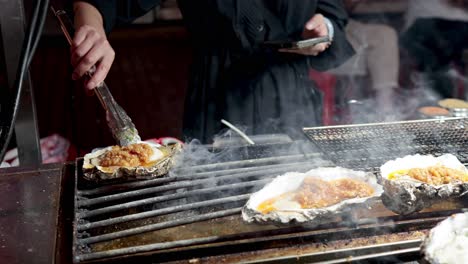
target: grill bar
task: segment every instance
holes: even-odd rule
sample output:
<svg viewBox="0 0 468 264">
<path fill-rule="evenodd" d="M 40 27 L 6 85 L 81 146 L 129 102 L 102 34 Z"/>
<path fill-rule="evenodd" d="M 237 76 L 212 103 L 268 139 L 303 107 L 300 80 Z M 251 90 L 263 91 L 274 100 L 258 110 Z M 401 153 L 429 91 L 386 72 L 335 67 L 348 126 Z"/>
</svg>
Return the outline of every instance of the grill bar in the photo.
<svg viewBox="0 0 468 264">
<path fill-rule="evenodd" d="M 163 222 L 125 230 L 97 236 L 80 239 L 77 241 L 82 244 L 91 244 L 120 238 L 139 234 L 177 226 L 203 221 L 223 217 L 241 213 L 241 207 L 238 208 L 230 209 L 202 215 L 184 218 L 175 220 L 168 222 Z"/>
<path fill-rule="evenodd" d="M 82 190 L 78 191 L 78 195 L 83 199 L 79 201 L 84 203 L 80 203 L 79 205 L 88 205 L 84 202 L 88 199 L 83 197 L 96 196 L 103 195 L 107 193 L 114 193 L 120 190 L 128 190 L 156 185 L 159 185 L 175 181 L 178 179 L 175 177 L 165 177 L 163 178 L 159 178 L 140 181 L 137 181 L 106 186 L 101 187 L 94 189 L 86 190 Z"/>
<path fill-rule="evenodd" d="M 420 248 L 422 241 L 421 239 L 414 239 L 416 240 L 399 241 L 399 242 L 379 244 L 375 245 L 328 251 L 301 255 L 299 259 L 298 256 L 287 256 L 267 259 L 263 259 L 259 261 L 252 261 L 244 262 L 245 264 L 264 263 L 289 263 L 293 260 L 300 263 L 325 263 L 329 264 L 358 262 L 364 260 L 374 260 L 380 258 L 391 256 L 396 256 L 401 254 L 414 253 L 419 254 Z"/>
<path fill-rule="evenodd" d="M 94 205 L 133 197 L 150 194 L 182 188 L 193 187 L 197 185 L 209 184 L 213 184 L 222 180 L 241 179 L 253 177 L 261 177 L 266 175 L 282 173 L 289 171 L 292 169 L 298 169 L 299 164 L 288 164 L 280 167 L 276 167 L 272 169 L 268 169 L 258 170 L 247 173 L 240 173 L 206 179 L 196 180 L 190 180 L 180 181 L 176 183 L 167 185 L 148 188 L 125 192 L 93 198 L 81 200 L 78 201 L 78 206 L 80 207 Z M 301 164 L 299 169 L 302 171 L 316 167 L 317 167 L 317 164 L 309 163 L 299 163 Z"/>
<path fill-rule="evenodd" d="M 305 155 L 293 155 L 271 158 L 267 158 L 259 159 L 260 163 L 255 160 L 248 160 L 233 162 L 217 163 L 219 167 L 226 167 L 231 168 L 235 164 L 239 164 L 242 168 L 227 169 L 204 172 L 198 168 L 199 172 L 194 173 L 192 172 L 198 170 L 191 167 L 192 174 L 186 174 L 189 173 L 187 169 L 180 169 L 171 173 L 178 177 L 168 177 L 127 183 L 117 184 L 110 186 L 105 186 L 89 190 L 84 190 L 78 191 L 79 194 L 85 196 L 101 195 L 110 192 L 114 192 L 118 190 L 125 190 L 162 184 L 183 179 L 186 177 L 189 179 L 220 175 L 232 174 L 242 172 L 246 172 L 279 167 L 289 163 L 286 162 L 297 161 L 293 164 L 300 166 L 299 160 L 305 162 L 310 158 L 320 156 L 317 154 L 311 154 Z M 275 165 L 268 164 L 269 161 L 282 164 L 273 164 Z M 194 167 L 207 166 L 207 165 L 194 166 Z M 251 167 L 246 167 L 246 165 L 253 166 Z M 176 174 L 179 173 L 187 173 L 185 174 Z"/>
<path fill-rule="evenodd" d="M 223 237 L 213 236 L 211 237 L 200 238 L 194 239 L 182 240 L 171 242 L 159 243 L 141 246 L 111 250 L 93 253 L 82 254 L 75 257 L 76 261 L 82 261 L 98 259 L 112 257 L 120 256 L 128 254 L 137 253 L 147 252 L 155 250 L 159 250 L 185 246 L 190 246 L 209 243 L 219 242 L 224 241 Z"/>
<path fill-rule="evenodd" d="M 131 208 L 161 202 L 183 198 L 196 195 L 207 194 L 219 191 L 229 190 L 233 190 L 241 188 L 263 185 L 270 181 L 272 177 L 270 177 L 264 180 L 263 180 L 225 185 L 218 187 L 201 189 L 193 191 L 189 191 L 185 192 L 167 195 L 154 197 L 121 204 L 116 205 L 93 210 L 85 211 L 80 212 L 79 215 L 81 218 L 85 218 Z M 126 221 L 141 219 L 137 217 L 136 219 L 137 215 L 142 216 L 148 215 L 148 217 L 153 216 L 151 211 L 141 213 L 128 215 L 115 218 L 115 220 L 109 219 L 109 223 L 119 223 L 120 221 L 125 222 L 124 219 L 130 219 Z M 106 222 L 106 220 L 100 221 L 83 225 L 84 226 L 92 225 L 100 223 L 102 224 Z"/>
<path fill-rule="evenodd" d="M 414 247 L 405 249 L 389 251 L 384 252 L 380 253 L 371 253 L 369 254 L 356 257 L 355 256 L 351 257 L 347 257 L 335 260 L 336 261 L 328 261 L 318 262 L 324 264 L 326 263 L 330 264 L 341 263 L 355 263 L 355 262 L 359 263 L 359 261 L 366 260 L 370 260 L 381 259 L 387 257 L 392 257 L 399 256 L 399 255 L 411 253 L 419 255 L 420 249 L 419 245 Z"/>
<path fill-rule="evenodd" d="M 310 161 L 306 161 L 301 162 L 287 163 L 272 165 L 266 165 L 254 167 L 249 167 L 230 169 L 223 170 L 219 171 L 197 172 L 192 174 L 188 173 L 181 175 L 177 175 L 177 178 L 185 179 L 204 178 L 216 177 L 228 175 L 233 175 L 241 173 L 245 173 L 264 170 L 281 168 L 285 166 L 301 166 L 305 165 L 310 164 Z"/>
<path fill-rule="evenodd" d="M 391 220 L 381 223 L 364 224 L 357 227 L 338 227 L 330 229 L 323 229 L 293 233 L 291 228 L 275 234 L 276 230 L 271 230 L 249 233 L 245 233 L 222 236 L 214 236 L 168 242 L 148 244 L 149 245 L 131 247 L 92 253 L 82 254 L 78 255 L 77 259 L 81 261 L 120 256 L 129 254 L 138 253 L 167 249 L 192 246 L 211 243 L 216 243 L 242 240 L 246 243 L 256 243 L 266 241 L 273 241 L 299 239 L 303 239 L 316 236 L 319 237 L 328 236 L 332 238 L 342 236 L 339 234 L 349 234 L 355 232 L 371 232 L 371 230 L 382 230 L 386 228 L 390 228 L 396 230 L 400 228 L 431 226 L 444 219 L 448 215 L 455 212 L 444 212 L 444 216 L 428 216 L 422 219 L 400 220 Z M 237 212 L 233 212 L 233 214 L 240 212 L 240 207 Z M 418 240 L 413 240 L 408 243 L 416 242 Z M 362 222 L 368 222 L 365 218 Z M 401 242 L 403 245 L 407 242 Z M 323 255 L 328 252 L 322 252 Z M 294 258 L 298 258 L 295 254 Z"/>
<path fill-rule="evenodd" d="M 162 209 L 153 210 L 142 213 L 129 215 L 126 216 L 127 218 L 119 217 L 97 222 L 89 223 L 81 225 L 78 225 L 78 230 L 81 231 L 101 226 L 105 226 L 110 224 L 123 222 L 128 221 L 128 218 L 132 218 L 131 220 L 137 220 L 154 216 L 157 216 L 185 211 L 193 209 L 200 208 L 238 201 L 246 200 L 251 194 L 244 194 L 246 195 L 231 196 L 229 197 L 216 199 L 200 202 L 191 203 L 183 205 L 179 205 L 166 208 Z"/>
<path fill-rule="evenodd" d="M 307 159 L 316 158 L 322 155 L 319 153 L 304 153 L 302 154 L 296 155 L 278 156 L 265 158 L 251 159 L 235 161 L 231 161 L 218 163 L 198 165 L 192 166 L 187 169 L 185 168 L 179 168 L 174 171 L 177 172 L 191 172 L 199 170 L 201 171 L 206 170 L 225 170 L 233 167 L 237 168 L 247 166 L 259 166 L 272 164 L 277 163 L 284 163 L 288 161 L 299 159 Z"/>
</svg>

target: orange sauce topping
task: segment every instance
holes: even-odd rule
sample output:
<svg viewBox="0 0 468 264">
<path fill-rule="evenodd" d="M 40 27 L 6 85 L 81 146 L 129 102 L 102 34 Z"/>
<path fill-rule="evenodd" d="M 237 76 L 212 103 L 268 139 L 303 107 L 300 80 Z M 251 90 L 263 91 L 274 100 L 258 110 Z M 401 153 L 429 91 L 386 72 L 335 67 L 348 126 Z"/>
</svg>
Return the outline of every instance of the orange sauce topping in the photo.
<svg viewBox="0 0 468 264">
<path fill-rule="evenodd" d="M 150 159 L 153 154 L 153 150 L 150 145 L 146 144 L 138 143 L 140 144 L 134 144 L 127 146 L 122 147 L 118 146 L 114 146 L 111 150 L 103 154 L 98 164 L 103 167 L 110 167 L 114 166 L 125 167 L 134 167 L 149 163 Z"/>
<path fill-rule="evenodd" d="M 413 168 L 408 170 L 408 175 L 413 178 L 420 181 L 434 185 L 440 185 L 458 181 L 463 182 L 468 182 L 468 173 L 458 170 L 450 168 L 443 166 L 432 166 L 425 168 Z"/>
<path fill-rule="evenodd" d="M 313 177 L 306 177 L 302 184 L 297 190 L 274 197 L 263 202 L 258 206 L 257 210 L 265 214 L 275 210 L 274 203 L 279 200 L 284 199 L 288 196 L 294 195 L 293 196 L 292 200 L 298 202 L 301 206 L 302 209 L 322 208 L 336 204 L 344 200 L 354 198 L 368 197 L 374 194 L 374 190 L 368 183 L 358 180 L 346 178 L 328 181 L 327 181 Z"/>
</svg>

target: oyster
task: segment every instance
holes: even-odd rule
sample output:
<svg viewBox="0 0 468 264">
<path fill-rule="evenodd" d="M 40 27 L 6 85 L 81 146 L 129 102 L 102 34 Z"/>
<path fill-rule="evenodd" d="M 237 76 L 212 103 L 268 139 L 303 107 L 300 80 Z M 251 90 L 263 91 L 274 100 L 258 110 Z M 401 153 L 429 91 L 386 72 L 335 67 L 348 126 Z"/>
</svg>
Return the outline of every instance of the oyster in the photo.
<svg viewBox="0 0 468 264">
<path fill-rule="evenodd" d="M 317 168 L 304 173 L 291 172 L 277 177 L 262 189 L 252 195 L 247 203 L 242 210 L 243 219 L 248 222 L 252 222 L 284 224 L 295 222 L 301 223 L 304 222 L 318 224 L 334 217 L 338 214 L 350 209 L 354 205 L 362 206 L 367 204 L 370 200 L 380 196 L 383 191 L 382 187 L 378 184 L 374 175 L 359 171 L 353 171 L 348 169 L 336 167 L 337 168 Z M 347 190 L 337 196 L 330 188 L 334 188 L 339 192 L 338 190 Z M 363 189 L 370 191 L 364 195 Z M 354 185 L 355 195 L 351 194 Z M 346 195 L 346 191 L 350 191 Z"/>
<path fill-rule="evenodd" d="M 435 264 L 444 263 L 448 264 L 463 263 L 468 263 L 468 213 L 459 213 L 451 216 L 441 222 L 429 232 L 428 236 L 424 240 L 421 249 L 425 259 L 429 262 Z"/>
<path fill-rule="evenodd" d="M 174 164 L 174 157 L 181 149 L 181 143 L 164 146 L 159 144 L 146 142 L 139 143 L 130 145 L 122 148 L 115 146 L 108 147 L 94 151 L 84 156 L 83 167 L 84 178 L 88 180 L 97 181 L 117 179 L 123 180 L 128 179 L 141 179 L 160 176 L 167 174 Z"/>
<path fill-rule="evenodd" d="M 435 157 L 431 155 L 412 155 L 386 162 L 380 169 L 380 182 L 384 187 L 384 193 L 382 196 L 382 201 L 386 207 L 396 213 L 404 215 L 419 211 L 442 199 L 462 196 L 468 191 L 468 172 L 464 165 L 452 154 L 446 154 L 439 157 Z"/>
</svg>

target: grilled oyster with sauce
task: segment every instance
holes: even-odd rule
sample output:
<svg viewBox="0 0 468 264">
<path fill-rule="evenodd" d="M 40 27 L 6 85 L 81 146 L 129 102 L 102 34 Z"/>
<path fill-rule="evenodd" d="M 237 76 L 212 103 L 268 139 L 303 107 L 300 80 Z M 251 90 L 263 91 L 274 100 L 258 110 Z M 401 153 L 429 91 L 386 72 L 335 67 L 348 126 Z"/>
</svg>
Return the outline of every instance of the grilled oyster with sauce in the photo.
<svg viewBox="0 0 468 264">
<path fill-rule="evenodd" d="M 84 178 L 88 180 L 97 181 L 118 179 L 122 180 L 131 179 L 141 179 L 161 176 L 167 174 L 174 164 L 174 157 L 181 149 L 181 144 L 177 143 L 172 145 L 165 146 L 153 143 L 141 142 L 122 147 L 118 146 L 113 146 L 91 152 L 84 157 L 83 168 Z"/>
<path fill-rule="evenodd" d="M 468 263 L 468 213 L 461 213 L 450 216 L 433 228 L 423 242 L 421 249 L 425 259 L 429 262 L 435 264 L 443 263 L 447 264 Z"/>
<path fill-rule="evenodd" d="M 381 186 L 377 184 L 375 176 L 364 172 L 350 170 L 336 167 L 338 168 L 322 168 L 314 169 L 304 173 L 291 172 L 277 177 L 262 189 L 252 195 L 247 203 L 242 210 L 243 219 L 248 222 L 252 222 L 285 224 L 293 222 L 305 222 L 318 224 L 336 216 L 340 213 L 350 210 L 353 206 L 368 206 L 367 203 L 372 199 L 380 196 L 383 191 Z"/>
<path fill-rule="evenodd" d="M 440 200 L 455 197 L 460 197 L 468 191 L 468 171 L 462 163 L 454 155 L 446 154 L 439 157 L 435 157 L 431 155 L 414 155 L 408 156 L 387 162 L 380 168 L 380 180 L 384 188 L 384 193 L 382 196 L 382 200 L 385 206 L 396 213 L 401 214 L 408 214 L 419 211 L 427 207 Z"/>
</svg>

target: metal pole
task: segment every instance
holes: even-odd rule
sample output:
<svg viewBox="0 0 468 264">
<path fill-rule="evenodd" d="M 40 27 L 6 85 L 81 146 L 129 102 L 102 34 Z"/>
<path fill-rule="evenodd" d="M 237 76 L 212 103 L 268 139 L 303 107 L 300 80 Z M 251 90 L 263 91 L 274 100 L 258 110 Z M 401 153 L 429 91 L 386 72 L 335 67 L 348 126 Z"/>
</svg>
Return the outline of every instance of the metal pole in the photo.
<svg viewBox="0 0 468 264">
<path fill-rule="evenodd" d="M 29 72 L 25 79 L 20 101 L 20 106 L 15 125 L 15 132 L 17 144 L 19 161 L 21 166 L 36 166 L 42 163 L 41 157 L 39 136 L 37 123 L 36 112 L 34 97 Z M 3 46 L 3 50 L 5 61 L 8 83 L 11 95 L 14 84 L 18 66 L 22 43 L 24 39 L 25 29 L 25 17 L 23 0 L 0 0 L 0 34 L 2 34 Z"/>
</svg>

